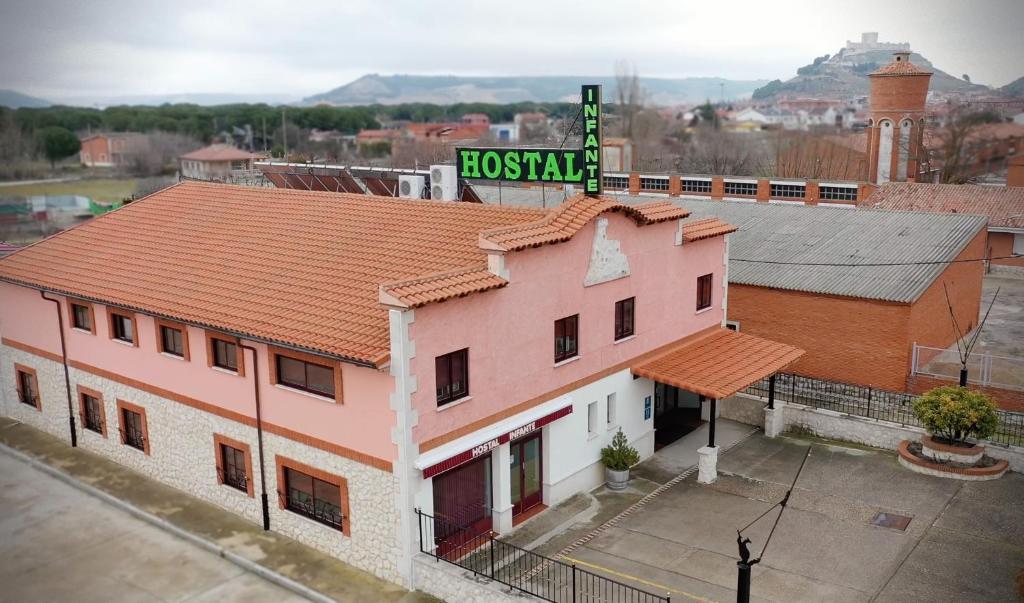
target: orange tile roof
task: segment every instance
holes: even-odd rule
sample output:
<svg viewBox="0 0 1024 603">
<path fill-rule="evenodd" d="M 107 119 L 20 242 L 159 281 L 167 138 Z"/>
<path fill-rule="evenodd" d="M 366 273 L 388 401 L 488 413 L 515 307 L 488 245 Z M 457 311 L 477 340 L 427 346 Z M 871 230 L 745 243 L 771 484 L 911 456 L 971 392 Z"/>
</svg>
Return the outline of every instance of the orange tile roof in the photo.
<svg viewBox="0 0 1024 603">
<path fill-rule="evenodd" d="M 199 182 L 182 182 L 0 259 L 0 279 L 35 286 L 187 322 L 367 363 L 383 362 L 390 351 L 387 311 L 379 302 L 379 285 L 486 263 L 486 256 L 478 247 L 478 234 L 484 229 L 536 221 L 550 210 L 411 200 L 366 195 L 233 186 Z"/>
<path fill-rule="evenodd" d="M 668 203 L 627 208 L 612 200 L 575 197 L 555 210 L 413 200 L 368 195 L 238 186 L 188 181 L 175 185 L 0 259 L 0 279 L 267 341 L 289 345 L 358 362 L 378 365 L 388 358 L 390 347 L 387 310 L 380 302 L 386 295 L 409 308 L 506 285 L 505 280 L 486 271 L 487 256 L 480 246 L 481 232 L 559 223 L 560 231 L 545 242 L 565 241 L 601 211 L 627 211 L 641 224 L 689 214 Z"/>
<path fill-rule="evenodd" d="M 869 76 L 891 76 L 914 75 L 932 75 L 932 72 L 926 70 L 912 63 L 908 60 L 903 60 L 897 61 L 895 60 L 886 65 L 869 74 Z"/>
<path fill-rule="evenodd" d="M 230 145 L 224 144 L 214 144 L 185 154 L 180 156 L 180 159 L 199 161 L 227 161 L 249 159 L 255 158 L 257 156 L 250 152 L 242 150 Z"/>
<path fill-rule="evenodd" d="M 589 197 L 578 195 L 567 200 L 554 210 L 541 219 L 532 223 L 488 230 L 480 234 L 480 243 L 483 248 L 506 251 L 519 250 L 551 243 L 567 241 L 587 223 L 599 214 L 609 211 L 622 212 L 631 217 L 640 225 L 648 224 L 687 217 L 690 213 L 669 201 L 658 201 L 640 204 L 628 205 L 607 197 Z"/>
<path fill-rule="evenodd" d="M 721 399 L 728 397 L 756 382 L 781 370 L 803 355 L 804 351 L 795 347 L 723 328 L 709 330 L 704 336 L 690 340 L 663 354 L 632 367 L 633 374 L 693 392 L 710 398 Z"/>
<path fill-rule="evenodd" d="M 714 217 L 687 222 L 683 226 L 683 238 L 685 242 L 697 241 L 736 232 L 738 227 L 730 224 Z"/>
<path fill-rule="evenodd" d="M 1024 187 L 1010 187 L 958 184 L 904 183 L 887 183 L 878 187 L 862 204 L 862 206 L 888 210 L 917 211 L 982 215 L 989 217 L 989 227 L 1004 228 L 1024 228 Z"/>
<path fill-rule="evenodd" d="M 413 308 L 474 293 L 502 287 L 508 284 L 507 280 L 488 271 L 487 266 L 482 265 L 389 284 L 381 285 L 381 301 L 388 304 Z"/>
</svg>

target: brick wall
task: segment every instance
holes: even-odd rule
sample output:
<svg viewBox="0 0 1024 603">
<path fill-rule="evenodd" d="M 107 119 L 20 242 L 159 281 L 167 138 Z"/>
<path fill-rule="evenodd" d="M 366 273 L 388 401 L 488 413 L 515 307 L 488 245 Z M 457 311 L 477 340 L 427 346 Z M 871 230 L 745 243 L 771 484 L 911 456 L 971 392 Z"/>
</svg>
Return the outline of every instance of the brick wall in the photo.
<svg viewBox="0 0 1024 603">
<path fill-rule="evenodd" d="M 980 391 L 990 396 L 1000 408 L 1008 411 L 1024 413 L 1024 391 L 1011 390 L 992 387 L 987 387 L 971 384 L 969 389 Z M 907 378 L 906 390 L 911 393 L 920 394 L 939 386 L 957 385 L 957 381 L 940 379 L 922 375 L 914 375 Z"/>
<path fill-rule="evenodd" d="M 1014 235 L 1011 233 L 999 232 L 990 232 L 988 236 L 988 253 L 989 257 L 1004 257 L 1013 254 L 1013 245 Z M 1020 258 L 1011 258 L 1007 259 L 993 260 L 992 263 L 997 265 L 1014 266 L 1024 267 L 1024 257 Z"/>
<path fill-rule="evenodd" d="M 911 347 L 907 336 L 911 313 L 909 305 L 853 298 L 772 289 L 761 287 L 730 284 L 728 319 L 739 321 L 741 331 L 800 347 L 806 351 L 806 355 L 786 371 L 808 376 L 894 390 L 903 390 L 909 366 Z"/>
<path fill-rule="evenodd" d="M 945 293 L 948 290 L 954 313 L 962 334 L 967 334 L 978 325 L 984 269 L 982 262 L 951 263 L 913 305 L 911 315 L 909 342 L 927 346 L 943 348 L 953 344 L 958 337 L 952 323 Z M 987 234 L 982 228 L 956 258 L 957 260 L 984 258 Z"/>
</svg>

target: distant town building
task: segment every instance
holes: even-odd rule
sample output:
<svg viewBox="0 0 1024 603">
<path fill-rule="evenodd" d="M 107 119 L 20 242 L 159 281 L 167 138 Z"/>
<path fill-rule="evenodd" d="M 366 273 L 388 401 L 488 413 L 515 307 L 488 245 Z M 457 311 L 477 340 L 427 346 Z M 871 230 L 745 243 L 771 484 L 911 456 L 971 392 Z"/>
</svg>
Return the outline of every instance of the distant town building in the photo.
<svg viewBox="0 0 1024 603">
<path fill-rule="evenodd" d="M 844 50 L 844 55 L 848 56 L 853 55 L 876 51 L 910 52 L 910 44 L 905 42 L 899 43 L 878 42 L 879 34 L 876 32 L 866 32 L 861 34 L 861 42 L 847 41 Z"/>
<path fill-rule="evenodd" d="M 181 177 L 204 180 L 224 180 L 230 177 L 232 172 L 253 170 L 253 161 L 259 157 L 255 154 L 226 144 L 214 144 L 180 156 L 179 160 Z"/>
<path fill-rule="evenodd" d="M 81 148 L 79 152 L 81 164 L 88 167 L 113 167 L 129 165 L 137 155 L 148 148 L 148 138 L 142 133 L 107 133 L 87 136 L 81 139 Z"/>
</svg>

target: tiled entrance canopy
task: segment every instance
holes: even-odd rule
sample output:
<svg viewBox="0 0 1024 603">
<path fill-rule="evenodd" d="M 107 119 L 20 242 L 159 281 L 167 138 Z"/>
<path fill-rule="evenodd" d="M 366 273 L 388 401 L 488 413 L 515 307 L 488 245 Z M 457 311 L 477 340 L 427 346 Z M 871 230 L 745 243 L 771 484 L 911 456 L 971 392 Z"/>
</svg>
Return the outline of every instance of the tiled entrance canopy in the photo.
<svg viewBox="0 0 1024 603">
<path fill-rule="evenodd" d="M 720 399 L 730 396 L 756 382 L 779 371 L 795 361 L 805 353 L 802 349 L 719 327 L 696 339 L 688 341 L 652 359 L 644 361 L 632 367 L 632 374 L 699 394 L 709 398 Z"/>
</svg>

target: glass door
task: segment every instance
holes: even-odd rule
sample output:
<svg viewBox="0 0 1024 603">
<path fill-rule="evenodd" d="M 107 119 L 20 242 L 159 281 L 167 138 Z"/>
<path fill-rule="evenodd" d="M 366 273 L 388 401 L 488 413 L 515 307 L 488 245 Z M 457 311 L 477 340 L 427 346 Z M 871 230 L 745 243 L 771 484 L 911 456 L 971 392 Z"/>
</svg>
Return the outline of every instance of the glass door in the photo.
<svg viewBox="0 0 1024 603">
<path fill-rule="evenodd" d="M 510 447 L 511 459 L 511 501 L 513 505 L 513 517 L 541 503 L 542 499 L 542 487 L 541 432 L 511 443 Z"/>
</svg>

